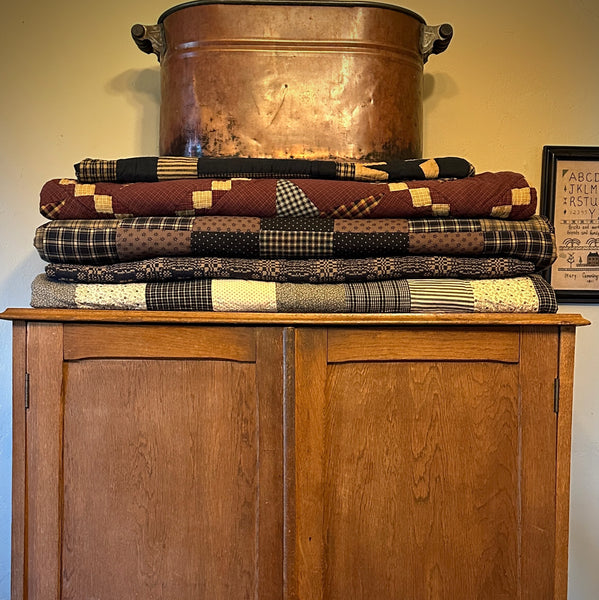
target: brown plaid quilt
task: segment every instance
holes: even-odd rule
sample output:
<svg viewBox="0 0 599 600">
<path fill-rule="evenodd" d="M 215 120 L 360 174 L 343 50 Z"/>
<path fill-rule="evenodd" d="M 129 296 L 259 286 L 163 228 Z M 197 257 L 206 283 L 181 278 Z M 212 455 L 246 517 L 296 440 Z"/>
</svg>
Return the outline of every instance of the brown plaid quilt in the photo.
<svg viewBox="0 0 599 600">
<path fill-rule="evenodd" d="M 358 282 L 335 284 L 283 283 L 225 279 L 206 279 L 170 282 L 114 284 L 82 284 L 50 281 L 45 275 L 40 275 L 33 281 L 31 305 L 38 308 L 77 308 L 100 309 L 169 310 L 263 312 L 378 313 L 447 313 L 502 312 L 551 313 L 557 310 L 555 294 L 550 285 L 539 275 L 501 279 L 474 280 L 446 279 L 396 279 L 372 282 Z"/>
<path fill-rule="evenodd" d="M 494 219 L 425 218 L 421 219 L 343 219 L 276 217 L 272 218 L 213 216 L 197 217 L 143 217 L 107 220 L 84 220 L 50 221 L 36 229 L 34 244 L 43 260 L 55 263 L 106 264 L 166 256 L 208 256 L 250 258 L 360 258 L 378 256 L 432 255 L 510 257 L 533 262 L 536 269 L 545 269 L 555 260 L 553 229 L 545 217 L 535 216 L 523 221 L 509 221 Z"/>
<path fill-rule="evenodd" d="M 157 157 L 137 157 L 108 160 L 87 158 L 74 165 L 76 176 L 80 183 L 109 182 L 149 182 L 188 178 L 227 178 L 231 177 L 340 179 L 360 181 L 400 181 L 404 180 L 467 177 L 474 174 L 474 168 L 467 160 L 457 157 L 444 157 L 425 159 L 402 159 L 374 162 L 348 162 L 329 160 L 252 158 L 227 157 L 223 158 L 205 158 L 161 156 Z"/>
<path fill-rule="evenodd" d="M 389 218 L 456 217 L 484 217 L 515 220 L 526 219 L 535 214 L 537 203 L 537 190 L 529 186 L 523 175 L 512 172 L 487 172 L 461 179 L 412 180 L 403 182 L 368 182 L 313 179 L 258 179 L 254 178 L 204 179 L 181 179 L 149 183 L 120 184 L 107 182 L 81 183 L 73 179 L 53 179 L 44 185 L 40 194 L 40 213 L 50 219 L 109 219 L 139 216 L 193 216 L 208 215 L 274 217 Z"/>
</svg>

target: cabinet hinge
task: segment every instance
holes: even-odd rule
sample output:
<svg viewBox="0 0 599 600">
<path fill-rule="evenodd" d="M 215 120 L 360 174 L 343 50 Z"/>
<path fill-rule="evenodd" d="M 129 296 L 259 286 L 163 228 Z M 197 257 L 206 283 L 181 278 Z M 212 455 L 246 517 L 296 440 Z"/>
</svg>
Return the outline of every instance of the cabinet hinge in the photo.
<svg viewBox="0 0 599 600">
<path fill-rule="evenodd" d="M 560 385 L 560 381 L 558 376 L 554 380 L 554 411 L 557 415 L 559 412 L 559 401 Z"/>
<path fill-rule="evenodd" d="M 28 410 L 30 405 L 30 377 L 29 373 L 25 373 L 25 387 L 24 391 L 25 399 L 25 410 Z"/>
</svg>

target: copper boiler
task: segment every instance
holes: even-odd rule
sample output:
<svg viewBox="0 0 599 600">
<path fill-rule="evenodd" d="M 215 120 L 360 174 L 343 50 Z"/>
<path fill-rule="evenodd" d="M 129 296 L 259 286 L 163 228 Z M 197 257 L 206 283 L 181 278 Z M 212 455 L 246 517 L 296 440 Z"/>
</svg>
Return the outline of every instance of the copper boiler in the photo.
<svg viewBox="0 0 599 600">
<path fill-rule="evenodd" d="M 422 69 L 430 55 L 444 51 L 454 33 L 450 25 L 428 26 L 420 15 L 392 4 L 364 1 L 199 0 L 175 6 L 162 14 L 155 26 L 133 25 L 131 33 L 140 50 L 156 54 L 161 65 L 160 155 L 240 157 L 378 159 L 419 158 L 422 146 Z"/>
</svg>

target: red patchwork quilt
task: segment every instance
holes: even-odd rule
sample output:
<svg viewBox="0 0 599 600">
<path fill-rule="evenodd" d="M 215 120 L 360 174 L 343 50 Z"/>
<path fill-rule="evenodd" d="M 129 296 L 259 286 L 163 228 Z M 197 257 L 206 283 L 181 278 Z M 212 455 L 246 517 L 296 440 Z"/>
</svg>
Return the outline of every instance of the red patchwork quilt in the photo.
<svg viewBox="0 0 599 600">
<path fill-rule="evenodd" d="M 53 179 L 43 186 L 40 196 L 40 213 L 50 219 L 120 219 L 130 217 L 159 216 L 189 217 L 207 215 L 267 217 L 394 218 L 444 217 L 489 218 L 523 220 L 535 214 L 537 203 L 537 193 L 521 174 L 506 171 L 484 173 L 460 179 L 438 179 L 395 182 L 372 182 L 312 179 L 233 178 L 225 179 L 178 179 L 155 182 L 141 182 L 125 184 L 105 182 L 81 183 L 73 179 Z"/>
</svg>

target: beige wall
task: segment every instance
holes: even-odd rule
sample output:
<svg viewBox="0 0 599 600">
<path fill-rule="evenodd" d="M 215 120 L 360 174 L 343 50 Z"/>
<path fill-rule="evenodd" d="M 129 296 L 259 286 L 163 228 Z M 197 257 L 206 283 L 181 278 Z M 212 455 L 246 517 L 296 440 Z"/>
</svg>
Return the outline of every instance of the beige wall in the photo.
<svg viewBox="0 0 599 600">
<path fill-rule="evenodd" d="M 85 156 L 115 157 L 157 153 L 159 69 L 154 59 L 139 52 L 129 37 L 129 27 L 136 22 L 150 24 L 176 1 L 140 0 L 91 2 L 22 0 L 3 5 L 3 48 L 0 57 L 0 146 L 0 307 L 28 305 L 30 280 L 44 267 L 31 246 L 34 228 L 43 221 L 37 210 L 40 186 L 50 178 L 73 175 L 72 164 Z M 489 2 L 430 0 L 399 2 L 422 15 L 431 24 L 452 23 L 456 34 L 447 52 L 431 58 L 426 69 L 424 155 L 458 155 L 470 159 L 479 170 L 514 170 L 523 172 L 536 187 L 540 185 L 542 145 L 599 145 L 599 2 L 595 0 L 541 0 Z M 561 311 L 581 312 L 596 323 L 579 331 L 576 372 L 572 483 L 571 551 L 570 597 L 575 600 L 595 600 L 599 595 L 599 468 L 599 412 L 597 404 L 597 355 L 599 348 L 599 307 L 595 306 L 562 306 Z M 0 324 L 0 599 L 7 598 L 9 561 L 10 385 L 10 327 L 5 323 Z"/>
</svg>

